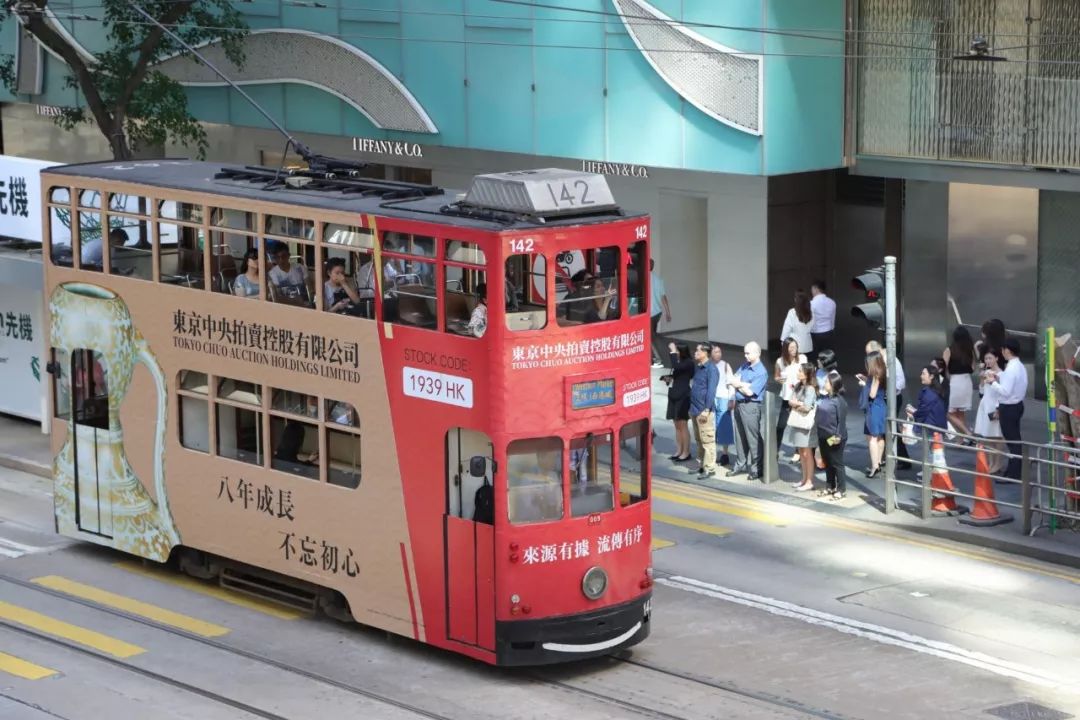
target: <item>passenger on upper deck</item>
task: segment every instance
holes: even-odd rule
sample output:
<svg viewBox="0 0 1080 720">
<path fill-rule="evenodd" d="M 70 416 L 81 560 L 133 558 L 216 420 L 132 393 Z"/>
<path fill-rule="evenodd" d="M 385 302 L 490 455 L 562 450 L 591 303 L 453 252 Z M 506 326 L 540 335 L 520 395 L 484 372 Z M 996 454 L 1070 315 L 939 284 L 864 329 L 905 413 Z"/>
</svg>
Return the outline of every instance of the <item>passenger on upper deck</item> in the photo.
<svg viewBox="0 0 1080 720">
<path fill-rule="evenodd" d="M 487 288 L 486 283 L 480 282 L 476 288 L 476 293 L 478 297 L 478 301 L 476 306 L 473 310 L 468 324 L 468 328 L 471 333 L 477 337 L 482 337 L 486 331 L 488 320 L 488 310 L 486 302 L 486 296 Z"/>
<path fill-rule="evenodd" d="M 514 258 L 508 258 L 505 263 L 504 288 L 504 295 L 506 312 L 516 312 L 520 310 L 520 302 L 518 296 L 518 289 L 513 279 L 514 269 Z"/>
<path fill-rule="evenodd" d="M 360 314 L 360 308 L 361 298 L 351 279 L 346 276 L 345 269 L 346 264 L 344 258 L 331 258 L 326 262 L 327 274 L 327 280 L 324 284 L 324 302 L 325 308 L 328 312 L 353 315 Z"/>
<path fill-rule="evenodd" d="M 359 297 L 364 298 L 374 298 L 376 285 L 375 268 L 373 255 L 369 255 L 367 260 L 361 267 L 358 273 L 357 281 Z M 384 265 L 384 276 L 386 280 L 391 281 L 398 276 L 398 272 L 391 262 L 387 261 Z M 388 288 L 384 288 L 384 293 Z"/>
<path fill-rule="evenodd" d="M 240 297 L 250 298 L 259 296 L 259 251 L 253 248 L 246 252 L 242 261 L 243 272 L 236 277 L 233 286 L 233 294 Z"/>
<path fill-rule="evenodd" d="M 584 322 L 591 323 L 609 319 L 614 319 L 618 317 L 618 311 L 616 289 L 608 286 L 603 278 L 597 277 L 593 282 L 590 291 L 589 286 L 585 286 L 586 297 L 590 297 L 590 303 L 586 311 Z"/>
<path fill-rule="evenodd" d="M 273 284 L 281 288 L 288 287 L 306 288 L 306 270 L 303 265 L 291 263 L 288 245 L 284 243 L 278 243 L 272 247 L 271 254 L 274 263 L 269 272 L 269 278 Z"/>
</svg>

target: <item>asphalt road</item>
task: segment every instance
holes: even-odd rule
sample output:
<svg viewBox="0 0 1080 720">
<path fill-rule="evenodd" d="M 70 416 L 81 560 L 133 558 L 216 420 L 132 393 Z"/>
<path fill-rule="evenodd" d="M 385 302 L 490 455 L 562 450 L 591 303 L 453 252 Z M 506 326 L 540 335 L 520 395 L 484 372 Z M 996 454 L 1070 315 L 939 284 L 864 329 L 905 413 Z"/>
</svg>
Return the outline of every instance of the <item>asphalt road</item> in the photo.
<svg viewBox="0 0 1080 720">
<path fill-rule="evenodd" d="M 654 486 L 654 560 L 657 576 L 652 638 L 625 657 L 538 671 L 495 669 L 358 626 L 290 613 L 168 572 L 150 571 L 116 553 L 53 536 L 48 485 L 29 475 L 0 469 L 0 718 L 252 718 L 462 718 L 864 718 L 1063 718 L 1080 713 L 1080 572 L 997 553 L 944 543 L 782 505 L 661 481 Z"/>
</svg>

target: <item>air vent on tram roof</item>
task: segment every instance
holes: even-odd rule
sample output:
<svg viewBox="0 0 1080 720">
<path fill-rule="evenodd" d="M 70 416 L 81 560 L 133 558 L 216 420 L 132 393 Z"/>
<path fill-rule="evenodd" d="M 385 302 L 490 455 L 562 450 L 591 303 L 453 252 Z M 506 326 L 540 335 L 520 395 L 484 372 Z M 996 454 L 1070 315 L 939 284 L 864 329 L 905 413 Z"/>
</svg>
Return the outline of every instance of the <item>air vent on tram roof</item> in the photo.
<svg viewBox="0 0 1080 720">
<path fill-rule="evenodd" d="M 603 175 L 556 168 L 541 169 L 480 175 L 474 177 L 472 184 L 461 205 L 474 208 L 512 213 L 539 218 L 600 214 L 619 210 Z"/>
</svg>

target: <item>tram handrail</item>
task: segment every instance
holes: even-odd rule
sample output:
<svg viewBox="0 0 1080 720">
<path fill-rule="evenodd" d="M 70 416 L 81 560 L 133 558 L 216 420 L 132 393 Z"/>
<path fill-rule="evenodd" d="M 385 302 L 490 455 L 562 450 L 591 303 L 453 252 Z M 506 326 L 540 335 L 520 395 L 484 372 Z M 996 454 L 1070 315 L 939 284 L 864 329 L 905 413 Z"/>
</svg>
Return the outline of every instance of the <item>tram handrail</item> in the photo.
<svg viewBox="0 0 1080 720">
<path fill-rule="evenodd" d="M 905 424 L 916 430 L 923 448 L 921 477 L 916 481 L 900 479 L 886 470 L 886 513 L 896 510 L 896 486 L 920 489 L 919 515 L 924 520 L 931 517 L 931 499 L 933 495 L 984 501 L 988 498 L 963 492 L 958 489 L 949 490 L 932 487 L 932 475 L 937 470 L 972 478 L 982 475 L 994 482 L 1019 485 L 1021 489 L 1020 503 L 993 497 L 995 504 L 1020 510 L 1022 520 L 1022 533 L 1030 535 L 1045 527 L 1055 532 L 1059 519 L 1080 528 L 1080 462 L 1063 461 L 1054 456 L 1074 457 L 1079 454 L 1076 448 L 1056 443 L 1044 443 L 1021 440 L 1017 442 L 1021 447 L 1020 455 L 986 444 L 991 441 L 1006 447 L 1004 438 L 989 438 L 940 428 L 905 418 L 887 418 L 888 435 L 897 442 L 903 442 L 901 430 Z M 1000 474 L 986 473 L 949 463 L 937 464 L 932 459 L 930 443 L 935 433 L 939 434 L 942 447 L 972 454 L 979 452 L 1008 459 L 1021 459 L 1021 476 L 1019 480 Z M 886 449 L 886 457 L 895 462 L 886 464 L 886 469 L 906 459 L 898 456 L 890 443 Z M 1044 520 L 1033 527 L 1033 519 L 1038 514 Z M 1070 488 L 1067 478 L 1071 475 L 1073 484 Z"/>
</svg>

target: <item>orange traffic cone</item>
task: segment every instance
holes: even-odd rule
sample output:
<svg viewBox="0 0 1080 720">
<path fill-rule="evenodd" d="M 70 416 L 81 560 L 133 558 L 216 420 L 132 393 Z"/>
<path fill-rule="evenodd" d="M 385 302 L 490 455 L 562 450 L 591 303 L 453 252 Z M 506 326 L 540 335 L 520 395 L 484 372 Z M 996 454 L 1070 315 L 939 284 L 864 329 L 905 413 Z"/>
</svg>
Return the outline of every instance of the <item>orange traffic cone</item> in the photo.
<svg viewBox="0 0 1080 720">
<path fill-rule="evenodd" d="M 974 494 L 979 499 L 975 501 L 970 516 L 959 518 L 959 522 L 975 526 L 990 526 L 1007 523 L 1013 520 L 1012 515 L 1000 513 L 995 502 L 993 481 L 989 478 L 988 463 L 985 454 L 984 446 L 980 443 L 978 447 L 975 466 L 976 472 Z"/>
<path fill-rule="evenodd" d="M 955 486 L 952 484 L 946 464 L 941 432 L 934 433 L 932 449 L 932 471 L 931 486 L 934 492 L 931 510 L 934 515 L 956 515 L 967 511 L 966 507 L 958 506 L 954 497 L 943 493 L 948 492 L 956 492 Z"/>
</svg>

